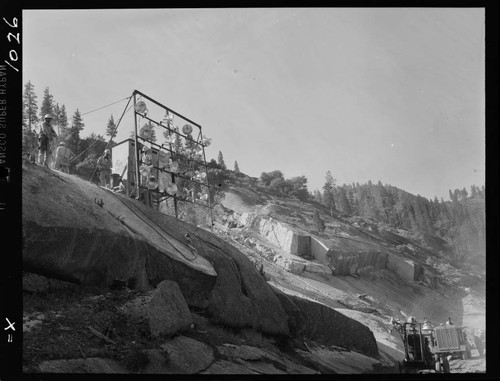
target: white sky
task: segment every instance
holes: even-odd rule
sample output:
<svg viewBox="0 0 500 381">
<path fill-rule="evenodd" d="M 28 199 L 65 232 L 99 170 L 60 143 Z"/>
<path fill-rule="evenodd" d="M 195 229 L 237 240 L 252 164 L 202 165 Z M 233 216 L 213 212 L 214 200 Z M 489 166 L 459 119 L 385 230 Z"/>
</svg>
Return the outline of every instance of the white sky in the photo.
<svg viewBox="0 0 500 381">
<path fill-rule="evenodd" d="M 333 8 L 241 9 L 23 10 L 23 82 L 32 81 L 41 104 L 44 88 L 48 86 L 55 101 L 66 106 L 69 119 L 77 108 L 84 113 L 129 96 L 137 89 L 200 124 L 205 134 L 213 139 L 206 158 L 216 158 L 219 149 L 231 170 L 236 159 L 242 172 L 258 178 L 263 171 L 281 170 L 287 178 L 306 175 L 310 191 L 323 188 L 326 170 L 331 171 L 338 184 L 370 181 L 394 185 L 416 195 L 448 198 L 448 190 L 485 184 L 484 8 Z M 85 127 L 82 138 L 94 132 L 104 135 L 107 122 L 112 113 L 117 121 L 127 104 L 123 102 L 83 116 Z M 133 117 L 130 111 L 119 126 L 118 140 L 127 138 L 133 127 Z"/>
</svg>

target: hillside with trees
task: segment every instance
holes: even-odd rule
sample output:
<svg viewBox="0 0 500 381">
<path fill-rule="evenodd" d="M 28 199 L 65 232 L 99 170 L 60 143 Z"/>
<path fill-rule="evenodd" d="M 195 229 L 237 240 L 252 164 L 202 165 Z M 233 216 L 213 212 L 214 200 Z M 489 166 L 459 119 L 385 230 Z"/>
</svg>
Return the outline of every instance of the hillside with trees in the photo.
<svg viewBox="0 0 500 381">
<path fill-rule="evenodd" d="M 330 215 L 354 222 L 359 219 L 375 223 L 382 228 L 386 226 L 404 229 L 412 232 L 412 237 L 421 241 L 423 245 L 449 257 L 455 264 L 468 263 L 484 267 L 486 250 L 485 215 L 485 187 L 470 186 L 470 194 L 465 188 L 449 191 L 450 200 L 428 199 L 419 195 L 414 195 L 391 185 L 383 185 L 380 180 L 376 185 L 369 181 L 365 184 L 354 183 L 337 186 L 331 171 L 327 171 L 323 191 L 315 190 L 311 193 L 308 189 L 306 175 L 286 179 L 281 170 L 262 172 L 260 178 L 248 177 L 238 167 L 238 171 L 228 171 L 228 180 L 230 184 L 246 187 L 275 196 L 293 198 L 312 203 L 320 210 Z"/>
</svg>

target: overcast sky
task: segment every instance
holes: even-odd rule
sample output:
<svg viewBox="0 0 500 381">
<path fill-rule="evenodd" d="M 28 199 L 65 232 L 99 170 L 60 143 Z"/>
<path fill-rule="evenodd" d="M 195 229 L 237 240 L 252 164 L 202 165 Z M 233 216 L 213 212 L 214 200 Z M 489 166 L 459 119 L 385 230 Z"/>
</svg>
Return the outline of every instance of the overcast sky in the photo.
<svg viewBox="0 0 500 381">
<path fill-rule="evenodd" d="M 220 149 L 228 167 L 232 169 L 235 159 L 244 173 L 257 177 L 264 171 L 281 170 L 287 178 L 306 175 L 310 192 L 323 187 L 326 171 L 330 170 L 338 184 L 370 181 L 394 185 L 416 195 L 448 198 L 448 190 L 485 184 L 484 10 L 480 8 L 290 8 L 282 9 L 243 9 L 59 10 L 23 11 L 23 82 L 32 81 L 41 104 L 44 88 L 48 86 L 55 101 L 66 106 L 70 118 L 77 108 L 82 114 L 127 97 L 137 89 L 203 126 L 203 133 L 213 139 L 206 158 L 216 158 Z M 119 119 L 127 102 L 123 102 L 83 116 L 85 127 L 82 138 L 93 132 L 104 135 L 110 114 Z M 118 140 L 127 138 L 133 127 L 133 113 L 125 115 L 118 132 Z"/>
</svg>

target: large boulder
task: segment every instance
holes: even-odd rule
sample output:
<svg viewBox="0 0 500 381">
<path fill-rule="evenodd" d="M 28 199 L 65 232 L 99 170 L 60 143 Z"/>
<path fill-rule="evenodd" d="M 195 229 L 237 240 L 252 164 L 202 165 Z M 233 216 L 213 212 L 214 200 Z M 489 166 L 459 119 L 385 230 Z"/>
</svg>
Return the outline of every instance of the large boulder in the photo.
<svg viewBox="0 0 500 381">
<path fill-rule="evenodd" d="M 164 280 L 171 280 L 177 283 L 189 307 L 204 311 L 217 322 L 235 328 L 250 327 L 265 333 L 284 335 L 288 334 L 286 315 L 276 296 L 248 258 L 234 247 L 207 231 L 159 212 L 135 200 L 113 193 L 74 176 L 23 162 L 23 266 L 25 270 L 72 282 L 108 287 L 116 278 L 128 281 L 128 285 L 140 289 L 148 289 Z M 194 254 L 187 245 L 185 233 L 191 234 L 191 244 L 197 249 Z"/>
<path fill-rule="evenodd" d="M 155 337 L 162 336 L 170 336 L 180 331 L 187 329 L 193 322 L 191 314 L 179 288 L 176 282 L 169 281 L 162 281 L 157 287 L 147 307 L 148 321 L 151 334 Z"/>
<path fill-rule="evenodd" d="M 318 303 L 293 295 L 288 295 L 277 289 L 273 288 L 280 301 L 284 307 L 288 315 L 290 328 L 292 337 L 297 338 L 307 338 L 317 343 L 331 345 L 348 348 L 370 356 L 378 356 L 378 349 L 375 337 L 369 328 L 353 319 L 346 316 L 325 305 Z"/>
</svg>

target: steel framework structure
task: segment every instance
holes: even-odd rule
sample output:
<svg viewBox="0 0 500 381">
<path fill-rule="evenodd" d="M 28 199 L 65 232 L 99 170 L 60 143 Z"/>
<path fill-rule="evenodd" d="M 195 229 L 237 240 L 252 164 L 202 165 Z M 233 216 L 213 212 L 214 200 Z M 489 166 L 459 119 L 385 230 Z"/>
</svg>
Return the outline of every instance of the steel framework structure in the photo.
<svg viewBox="0 0 500 381">
<path fill-rule="evenodd" d="M 176 218 L 179 218 L 178 203 L 189 202 L 210 209 L 211 228 L 213 224 L 213 209 L 211 197 L 212 189 L 209 182 L 208 169 L 205 152 L 206 141 L 202 134 L 202 127 L 198 124 L 143 93 L 135 89 L 133 93 L 134 127 L 133 146 L 135 167 L 133 171 L 137 180 L 130 184 L 136 189 L 136 197 L 156 204 L 157 209 L 162 201 L 173 199 Z M 172 184 L 181 184 L 184 190 L 191 188 L 191 195 L 183 195 L 177 191 L 170 193 L 159 187 L 153 187 L 148 183 L 151 179 L 141 173 L 140 169 L 142 165 L 147 165 L 140 151 L 146 144 L 159 155 L 165 155 L 179 164 L 179 169 L 174 169 L 170 166 L 163 166 L 156 160 L 149 166 L 153 174 L 152 177 L 158 179 L 167 173 L 170 177 Z M 198 132 L 195 139 L 190 133 L 186 134 L 180 131 L 178 126 L 174 127 L 172 123 L 164 120 L 158 121 L 148 116 L 148 110 L 143 108 L 145 101 L 150 102 L 164 111 L 166 116 L 174 116 L 188 123 L 192 127 L 196 128 Z M 162 144 L 158 144 L 151 139 L 138 132 L 138 122 L 141 118 L 161 128 L 164 136 L 173 138 Z M 202 153 L 202 155 L 194 156 L 178 148 L 181 141 Z M 206 201 L 197 200 L 195 189 L 201 190 L 200 194 L 206 195 Z M 205 174 L 201 178 L 192 176 L 194 171 Z M 177 138 L 177 145 L 171 142 Z M 129 196 L 134 193 L 131 189 Z"/>
</svg>

